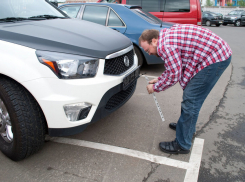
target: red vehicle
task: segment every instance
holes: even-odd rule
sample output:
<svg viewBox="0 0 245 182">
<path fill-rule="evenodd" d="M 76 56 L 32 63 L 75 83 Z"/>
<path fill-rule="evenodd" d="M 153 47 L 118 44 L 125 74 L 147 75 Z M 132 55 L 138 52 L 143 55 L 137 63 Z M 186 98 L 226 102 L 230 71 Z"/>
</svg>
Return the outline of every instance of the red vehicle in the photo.
<svg viewBox="0 0 245 182">
<path fill-rule="evenodd" d="M 201 27 L 202 18 L 201 11 L 200 0 L 121 0 L 121 4 L 138 5 L 142 7 L 142 9 L 154 15 L 160 19 L 164 21 L 177 23 L 184 24 L 191 24 L 200 25 Z M 103 2 L 116 3 L 115 0 L 98 0 L 98 2 Z"/>
</svg>

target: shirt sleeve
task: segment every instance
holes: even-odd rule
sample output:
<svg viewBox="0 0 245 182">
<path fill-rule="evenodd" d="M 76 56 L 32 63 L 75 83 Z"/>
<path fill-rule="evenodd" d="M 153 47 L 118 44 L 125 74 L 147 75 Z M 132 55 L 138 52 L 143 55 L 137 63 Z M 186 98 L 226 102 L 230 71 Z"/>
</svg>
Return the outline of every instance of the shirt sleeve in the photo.
<svg viewBox="0 0 245 182">
<path fill-rule="evenodd" d="M 155 92 L 158 92 L 163 91 L 170 87 L 174 85 L 180 80 L 181 76 L 182 67 L 182 63 L 179 50 L 178 49 L 171 46 L 165 47 L 167 46 L 161 46 L 163 47 L 159 50 L 159 54 L 165 62 L 165 70 L 159 78 L 158 76 L 158 82 L 154 84 L 153 88 Z"/>
</svg>

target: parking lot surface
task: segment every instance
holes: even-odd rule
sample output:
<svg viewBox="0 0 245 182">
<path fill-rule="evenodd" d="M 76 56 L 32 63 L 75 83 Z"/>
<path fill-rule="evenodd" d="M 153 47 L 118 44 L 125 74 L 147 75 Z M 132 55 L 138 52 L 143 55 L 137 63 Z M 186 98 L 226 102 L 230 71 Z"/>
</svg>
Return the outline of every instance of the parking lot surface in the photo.
<svg viewBox="0 0 245 182">
<path fill-rule="evenodd" d="M 164 65 L 146 65 L 141 70 L 142 75 L 138 80 L 136 91 L 130 100 L 121 108 L 107 117 L 90 126 L 83 132 L 77 135 L 63 138 L 47 138 L 47 142 L 41 151 L 25 160 L 18 162 L 13 162 L 0 153 L 0 181 L 22 182 L 43 181 L 78 181 L 91 182 L 95 181 L 102 182 L 157 182 L 226 181 L 245 181 L 244 133 L 245 125 L 244 120 L 245 90 L 245 62 L 244 45 L 245 39 L 244 35 L 245 27 L 222 26 L 209 28 L 228 42 L 233 52 L 232 64 L 226 70 L 206 100 L 201 110 L 197 124 L 193 147 L 190 154 L 184 155 L 172 155 L 161 152 L 158 147 L 159 142 L 175 139 L 175 132 L 168 128 L 168 123 L 178 121 L 180 113 L 180 106 L 183 91 L 178 83 L 166 91 L 155 94 L 164 117 L 164 123 L 161 118 L 152 95 L 148 94 L 146 88 L 147 83 L 145 75 L 150 79 L 157 77 L 164 71 Z"/>
</svg>

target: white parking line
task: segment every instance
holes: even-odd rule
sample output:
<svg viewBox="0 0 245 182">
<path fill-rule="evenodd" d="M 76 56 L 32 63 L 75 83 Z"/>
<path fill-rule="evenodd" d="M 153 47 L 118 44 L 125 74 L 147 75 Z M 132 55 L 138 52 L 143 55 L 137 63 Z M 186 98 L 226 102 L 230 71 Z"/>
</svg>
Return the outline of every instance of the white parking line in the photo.
<svg viewBox="0 0 245 182">
<path fill-rule="evenodd" d="M 192 166 L 192 168 L 188 168 L 185 177 L 184 182 L 196 182 L 198 179 L 199 170 L 201 162 L 202 154 L 204 143 L 204 139 L 195 138 L 195 139 L 192 150 L 189 162 Z"/>
<path fill-rule="evenodd" d="M 58 137 L 60 138 L 51 138 L 50 140 L 54 142 L 73 145 L 78 146 L 90 148 L 115 153 L 124 155 L 141 159 L 160 164 L 169 166 L 183 169 L 187 169 L 185 180 L 184 182 L 196 182 L 198 178 L 198 176 L 201 160 L 204 141 L 203 139 L 196 138 L 194 142 L 189 163 L 187 162 L 176 160 L 169 158 L 161 156 L 158 156 L 139 151 L 124 148 L 105 144 L 98 143 L 86 141 L 75 139 L 64 138 Z"/>
</svg>

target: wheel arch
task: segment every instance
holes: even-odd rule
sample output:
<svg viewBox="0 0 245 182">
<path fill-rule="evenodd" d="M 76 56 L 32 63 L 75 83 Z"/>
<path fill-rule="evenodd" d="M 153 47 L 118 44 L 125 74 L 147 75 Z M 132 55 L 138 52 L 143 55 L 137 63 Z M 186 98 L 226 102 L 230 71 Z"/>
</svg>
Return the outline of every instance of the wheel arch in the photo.
<svg viewBox="0 0 245 182">
<path fill-rule="evenodd" d="M 11 80 L 15 82 L 21 86 L 31 95 L 38 105 L 45 119 L 46 127 L 47 128 L 48 128 L 48 124 L 46 118 L 46 117 L 40 104 L 39 103 L 30 91 L 22 84 L 15 79 L 8 76 L 4 74 L 0 73 L 0 78 L 6 78 Z M 48 130 L 44 131 L 47 133 L 45 134 L 48 134 Z"/>
</svg>

